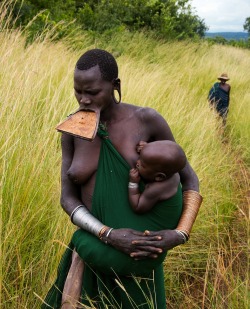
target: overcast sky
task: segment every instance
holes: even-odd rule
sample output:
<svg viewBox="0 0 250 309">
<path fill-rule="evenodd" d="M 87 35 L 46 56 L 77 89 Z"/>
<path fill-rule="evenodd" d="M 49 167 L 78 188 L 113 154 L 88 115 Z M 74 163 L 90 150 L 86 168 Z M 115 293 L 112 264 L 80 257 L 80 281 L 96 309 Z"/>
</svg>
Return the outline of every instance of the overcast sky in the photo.
<svg viewBox="0 0 250 309">
<path fill-rule="evenodd" d="M 190 2 L 195 10 L 196 8 L 196 14 L 202 19 L 204 19 L 205 23 L 209 28 L 208 32 L 240 32 L 244 31 L 243 25 L 247 17 L 250 17 L 250 0 L 191 0 Z"/>
</svg>

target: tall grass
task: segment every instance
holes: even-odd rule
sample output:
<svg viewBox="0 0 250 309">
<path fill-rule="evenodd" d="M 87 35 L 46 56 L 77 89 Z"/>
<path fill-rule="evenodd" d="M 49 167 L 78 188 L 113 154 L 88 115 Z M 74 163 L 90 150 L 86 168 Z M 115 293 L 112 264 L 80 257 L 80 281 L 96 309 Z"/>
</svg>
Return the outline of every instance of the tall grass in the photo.
<svg viewBox="0 0 250 309">
<path fill-rule="evenodd" d="M 0 77 L 1 131 L 0 135 L 1 205 L 0 307 L 4 308 L 39 308 L 40 301 L 36 294 L 43 298 L 56 276 L 56 269 L 65 246 L 70 239 L 73 229 L 66 214 L 62 211 L 59 204 L 60 186 L 60 136 L 53 128 L 68 114 L 77 107 L 73 94 L 72 80 L 74 64 L 82 52 L 95 46 L 108 49 L 117 56 L 122 83 L 123 101 L 155 108 L 166 118 L 178 143 L 182 145 L 201 182 L 201 190 L 204 200 L 189 243 L 171 251 L 165 262 L 166 286 L 169 308 L 249 308 L 249 258 L 248 254 L 249 224 L 249 205 L 246 196 L 249 185 L 249 137 L 250 112 L 248 106 L 250 77 L 249 73 L 250 57 L 249 51 L 235 48 L 188 42 L 170 43 L 157 42 L 141 34 L 119 36 L 104 40 L 96 40 L 94 44 L 82 35 L 82 51 L 74 51 L 65 47 L 69 42 L 51 43 L 47 40 L 38 40 L 25 48 L 25 39 L 19 30 L 11 31 L 3 26 L 0 35 Z M 226 135 L 229 142 L 223 143 L 219 124 L 214 113 L 210 110 L 206 99 L 208 91 L 220 73 L 225 71 L 231 76 L 231 104 Z"/>
</svg>

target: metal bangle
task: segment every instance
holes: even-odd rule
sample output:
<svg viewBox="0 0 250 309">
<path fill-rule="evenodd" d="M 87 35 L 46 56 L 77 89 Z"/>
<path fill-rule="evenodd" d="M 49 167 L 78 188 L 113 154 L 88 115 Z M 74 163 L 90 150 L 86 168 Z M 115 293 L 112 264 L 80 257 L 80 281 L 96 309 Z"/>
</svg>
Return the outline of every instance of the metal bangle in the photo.
<svg viewBox="0 0 250 309">
<path fill-rule="evenodd" d="M 186 231 L 182 230 L 180 230 L 184 235 L 185 236 L 187 241 L 188 241 L 190 236 L 189 235 Z"/>
<path fill-rule="evenodd" d="M 105 244 L 109 244 L 108 243 L 107 239 L 113 229 L 114 228 L 110 228 L 107 233 L 106 236 Z"/>
<path fill-rule="evenodd" d="M 109 227 L 105 225 L 100 231 L 98 235 L 99 239 L 102 240 L 104 235 L 109 228 Z"/>
<path fill-rule="evenodd" d="M 185 244 L 188 240 L 188 238 L 187 238 L 185 233 L 182 231 L 176 229 L 175 232 L 176 230 L 177 234 L 182 236 L 183 240 L 183 244 Z"/>
<path fill-rule="evenodd" d="M 71 218 L 72 223 L 98 237 L 100 232 L 100 231 L 106 226 L 102 223 L 92 215 L 85 205 L 78 205 L 72 212 L 70 216 Z"/>
<path fill-rule="evenodd" d="M 130 182 L 128 184 L 128 188 L 134 189 L 132 188 L 138 188 L 139 187 L 138 183 Z"/>
</svg>

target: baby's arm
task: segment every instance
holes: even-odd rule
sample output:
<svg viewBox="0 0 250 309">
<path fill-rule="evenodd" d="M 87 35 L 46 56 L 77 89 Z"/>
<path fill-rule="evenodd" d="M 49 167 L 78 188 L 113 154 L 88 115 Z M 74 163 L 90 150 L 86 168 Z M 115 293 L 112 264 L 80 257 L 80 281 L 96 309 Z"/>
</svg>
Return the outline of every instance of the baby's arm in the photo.
<svg viewBox="0 0 250 309">
<path fill-rule="evenodd" d="M 147 185 L 145 189 L 141 194 L 139 190 L 139 186 L 140 176 L 138 171 L 136 168 L 132 168 L 134 169 L 131 169 L 129 174 L 130 178 L 130 181 L 128 187 L 129 197 L 129 201 L 132 208 L 136 213 L 140 213 L 141 214 L 146 212 L 150 210 L 158 201 L 159 192 L 156 192 L 157 188 L 157 186 L 151 184 L 151 186 Z"/>
<path fill-rule="evenodd" d="M 140 213 L 141 214 L 145 213 L 149 211 L 160 201 L 167 200 L 172 197 L 177 193 L 179 184 L 180 182 L 180 177 L 178 173 L 176 173 L 171 177 L 161 182 L 154 182 L 147 184 L 144 190 L 141 194 L 138 195 L 138 199 L 137 206 L 132 207 L 136 213 Z"/>
<path fill-rule="evenodd" d="M 140 180 L 140 176 L 138 170 L 135 168 L 130 169 L 129 178 L 130 181 L 128 186 L 129 200 L 131 206 L 134 211 L 137 211 L 137 207 L 139 202 L 140 197 L 139 184 Z"/>
</svg>

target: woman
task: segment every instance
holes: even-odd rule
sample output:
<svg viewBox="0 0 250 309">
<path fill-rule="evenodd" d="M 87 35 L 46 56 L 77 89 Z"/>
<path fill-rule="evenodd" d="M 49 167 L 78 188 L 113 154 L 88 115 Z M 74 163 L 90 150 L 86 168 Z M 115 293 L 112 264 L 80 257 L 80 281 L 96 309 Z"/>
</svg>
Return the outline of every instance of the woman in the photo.
<svg viewBox="0 0 250 309">
<path fill-rule="evenodd" d="M 62 297 L 62 289 L 66 295 L 69 290 L 73 291 L 72 301 L 78 301 L 78 294 L 82 294 L 79 301 L 89 307 L 94 301 L 94 308 L 111 308 L 122 307 L 126 309 L 137 307 L 149 309 L 148 298 L 159 308 L 165 308 L 165 299 L 163 270 L 162 263 L 149 273 L 147 278 L 110 275 L 85 263 L 83 272 L 83 263 L 73 249 L 80 252 L 81 243 L 86 241 L 85 248 L 96 246 L 96 253 L 99 247 L 108 245 L 109 251 L 115 250 L 139 263 L 142 259 L 148 262 L 157 260 L 163 253 L 187 240 L 201 203 L 201 197 L 198 192 L 198 178 L 188 163 L 180 174 L 182 185 L 182 189 L 185 193 L 182 215 L 175 218 L 168 229 L 150 231 L 149 221 L 132 212 L 129 206 L 127 186 L 130 168 L 134 166 L 138 158 L 136 147 L 142 140 L 148 142 L 158 140 L 175 140 L 168 125 L 161 115 L 151 108 L 144 108 L 117 101 L 114 95 L 115 90 L 121 99 L 121 92 L 117 63 L 111 54 L 103 50 L 93 49 L 82 55 L 77 62 L 74 74 L 74 83 L 75 95 L 81 109 L 90 109 L 100 112 L 100 124 L 99 133 L 92 142 L 77 138 L 66 134 L 62 134 L 62 183 L 61 204 L 63 208 L 71 217 L 72 222 L 82 229 L 76 231 L 60 265 L 58 278 L 45 300 L 49 306 L 43 304 L 43 308 L 60 308 L 62 301 L 70 301 L 68 297 Z M 78 284 L 72 289 L 72 276 L 77 279 Z M 91 251 L 89 260 L 98 256 Z M 66 304 L 62 308 L 74 308 L 73 302 L 70 306 Z M 105 255 L 101 255 L 101 261 L 109 258 Z M 79 275 L 83 273 L 83 279 Z"/>
</svg>

